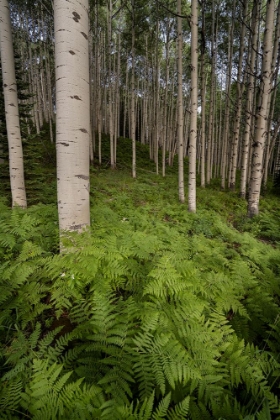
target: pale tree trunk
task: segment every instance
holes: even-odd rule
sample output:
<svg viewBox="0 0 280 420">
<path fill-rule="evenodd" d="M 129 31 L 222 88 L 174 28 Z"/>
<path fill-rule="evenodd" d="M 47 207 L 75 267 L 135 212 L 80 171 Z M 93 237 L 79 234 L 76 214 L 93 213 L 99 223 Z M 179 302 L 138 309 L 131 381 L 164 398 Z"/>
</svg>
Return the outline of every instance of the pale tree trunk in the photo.
<svg viewBox="0 0 280 420">
<path fill-rule="evenodd" d="M 126 62 L 126 71 L 125 84 L 123 94 L 123 104 L 124 102 L 123 109 L 123 137 L 126 138 L 127 132 L 127 126 L 128 108 L 128 98 L 129 86 L 128 67 L 128 62 Z"/>
<path fill-rule="evenodd" d="M 277 89 L 277 79 L 279 70 L 280 58 L 279 40 L 280 32 L 280 1 L 278 4 L 277 19 L 274 40 L 274 44 L 271 68 L 272 76 L 272 84 L 273 88 L 269 91 L 268 108 L 269 116 L 267 124 L 267 140 L 264 167 L 263 184 L 265 190 L 267 186 L 268 171 L 268 167 L 270 155 L 271 131 L 271 123 L 273 118 L 275 106 Z M 277 60 L 277 65 L 275 64 Z"/>
<path fill-rule="evenodd" d="M 231 82 L 232 60 L 233 50 L 233 46 L 232 39 L 233 41 L 234 18 L 236 1 L 234 0 L 233 4 L 232 15 L 232 21 L 229 26 L 228 47 L 228 56 L 227 71 L 226 94 L 225 114 L 224 133 L 224 139 L 222 149 L 221 175 L 221 188 L 225 190 L 226 172 L 227 163 L 228 147 L 229 128 L 230 106 L 230 98 Z"/>
<path fill-rule="evenodd" d="M 34 102 L 33 108 L 32 109 L 34 114 L 34 118 L 36 130 L 37 135 L 38 134 L 40 134 L 40 124 L 38 114 L 38 105 L 37 101 L 35 83 L 36 83 L 34 73 L 33 59 L 31 45 L 30 43 L 29 47 L 29 51 L 30 69 L 30 73 L 31 81 L 30 79 L 31 92 L 34 98 L 33 100 Z"/>
<path fill-rule="evenodd" d="M 271 85 L 271 67 L 273 47 L 274 12 L 275 4 L 274 0 L 269 0 L 267 3 L 266 20 L 264 37 L 262 51 L 263 55 L 262 60 L 261 78 L 260 89 L 260 96 L 258 104 L 258 108 L 256 118 L 256 129 L 253 147 L 253 151 L 249 197 L 248 204 L 248 212 L 249 218 L 259 214 L 259 204 L 263 166 L 263 155 L 267 133 L 267 117 L 268 111 L 267 106 L 268 104 L 269 92 Z"/>
<path fill-rule="evenodd" d="M 252 13 L 251 34 L 251 42 L 249 46 L 250 52 L 248 49 L 248 63 L 247 67 L 249 75 L 248 77 L 247 90 L 246 106 L 245 125 L 243 139 L 242 155 L 241 170 L 241 179 L 240 194 L 241 198 L 245 198 L 246 194 L 246 190 L 248 174 L 248 166 L 250 150 L 250 136 L 252 129 L 252 123 L 254 120 L 252 113 L 253 112 L 254 92 L 255 68 L 256 60 L 256 56 L 258 37 L 259 6 L 259 0 L 255 0 Z"/>
<path fill-rule="evenodd" d="M 9 151 L 9 162 L 10 180 L 12 199 L 12 206 L 19 206 L 23 208 L 27 207 L 24 177 L 23 155 L 20 128 L 16 79 L 15 74 L 14 53 L 13 48 L 12 33 L 9 6 L 7 0 L 0 0 L 0 44 L 2 67 L 3 88 L 5 105 L 6 123 Z"/>
<path fill-rule="evenodd" d="M 200 171 L 201 175 L 201 187 L 205 188 L 205 113 L 206 109 L 205 105 L 206 93 L 206 83 L 205 60 L 205 46 L 206 42 L 205 37 L 205 0 L 203 0 L 202 5 L 202 14 L 201 45 L 201 151 L 201 155 L 200 159 L 201 165 Z"/>
<path fill-rule="evenodd" d="M 168 136 L 167 143 L 168 145 L 167 149 L 169 153 L 168 162 L 168 166 L 173 166 L 174 155 L 175 153 L 176 140 L 178 133 L 177 134 L 178 128 L 178 117 L 177 113 L 178 103 L 178 99 L 175 104 L 174 98 L 175 94 L 175 86 L 174 79 L 172 79 L 171 98 L 171 104 L 169 109 L 168 122 Z M 174 71 L 173 69 L 174 74 L 175 74 L 177 67 L 177 60 L 174 60 Z"/>
<path fill-rule="evenodd" d="M 270 113 L 268 121 L 267 136 L 266 152 L 264 162 L 263 186 L 264 189 L 268 188 L 267 187 L 268 174 L 269 162 L 271 157 L 271 153 L 274 148 L 275 144 L 275 135 L 278 132 L 274 130 L 274 135 L 272 135 L 271 124 L 275 109 L 277 90 L 277 88 L 276 79 L 275 82 L 273 93 L 271 100 L 271 107 L 267 108 L 270 109 Z M 278 75 L 278 74 L 280 62 L 278 59 L 278 61 L 275 74 Z"/>
<path fill-rule="evenodd" d="M 188 194 L 188 208 L 190 212 L 196 212 L 196 153 L 197 131 L 197 111 L 198 89 L 198 27 L 198 4 L 197 0 L 192 0 L 191 5 L 191 109 L 190 130 L 189 153 L 189 178 L 188 183 L 189 187 Z"/>
<path fill-rule="evenodd" d="M 159 170 L 158 158 L 159 138 L 159 83 L 160 71 L 159 67 L 158 46 L 158 37 L 159 27 L 159 23 L 157 20 L 156 27 L 156 32 L 155 53 L 155 82 L 154 103 L 155 116 L 154 123 L 154 159 L 156 167 L 156 173 L 158 176 Z"/>
<path fill-rule="evenodd" d="M 182 18 L 178 16 L 177 19 L 177 67 L 178 79 L 177 110 L 177 130 L 178 164 L 178 171 L 179 193 L 179 201 L 183 204 L 185 200 L 184 183 L 184 150 L 183 127 L 183 103 L 182 80 L 182 49 L 183 45 L 182 34 Z M 177 0 L 177 14 L 181 16 L 181 0 Z"/>
<path fill-rule="evenodd" d="M 131 50 L 132 60 L 132 64 L 131 87 L 131 129 L 132 149 L 132 177 L 136 179 L 136 146 L 135 113 L 135 32 L 134 9 L 134 0 L 132 0 L 132 15 L 133 13 L 132 22 L 132 46 Z"/>
<path fill-rule="evenodd" d="M 89 200 L 89 148 L 90 114 L 89 71 L 88 26 L 88 0 L 72 0 L 66 1 L 54 0 L 55 32 L 56 93 L 56 105 L 57 109 L 56 126 L 57 166 L 59 231 L 81 231 L 90 224 Z"/>
<path fill-rule="evenodd" d="M 245 46 L 245 37 L 246 21 L 248 6 L 248 1 L 243 2 L 243 15 L 241 16 L 242 24 L 240 39 L 239 58 L 238 68 L 237 83 L 237 95 L 235 113 L 235 119 L 234 123 L 233 136 L 231 148 L 230 160 L 229 175 L 228 185 L 231 190 L 235 190 L 236 177 L 237 163 L 239 144 L 240 131 L 241 117 L 242 103 L 242 99 L 244 88 L 242 77 L 242 68 L 243 58 Z"/>
<path fill-rule="evenodd" d="M 113 91 L 112 80 L 113 75 L 112 72 L 112 2 L 113 1 L 109 0 L 108 9 L 108 26 L 107 30 L 108 34 L 107 44 L 108 52 L 108 70 L 107 68 L 108 74 L 108 109 L 109 125 L 110 147 L 110 157 L 111 169 L 115 169 L 116 165 L 115 158 L 114 146 L 113 119 L 113 115 L 112 104 L 113 100 L 112 98 L 113 94 L 112 89 Z"/>
<path fill-rule="evenodd" d="M 215 109 L 214 104 L 215 90 L 216 68 L 216 50 L 215 52 L 216 42 L 215 22 L 216 16 L 216 4 L 215 0 L 212 0 L 212 26 L 211 33 L 212 31 L 211 50 L 211 56 L 212 60 L 211 71 L 211 81 L 210 104 L 209 114 L 208 135 L 207 143 L 206 166 L 206 183 L 209 184 L 211 179 L 212 171 L 211 159 L 214 139 L 213 137 L 214 131 L 214 117 Z"/>
<path fill-rule="evenodd" d="M 165 54 L 166 65 L 165 82 L 165 91 L 163 109 L 163 130 L 162 153 L 162 176 L 165 177 L 166 159 L 166 148 L 168 132 L 167 116 L 168 116 L 168 96 L 169 74 L 169 64 L 170 66 L 169 59 L 169 54 L 170 32 L 170 24 L 171 23 L 167 22 L 166 27 L 166 31 Z"/>
</svg>

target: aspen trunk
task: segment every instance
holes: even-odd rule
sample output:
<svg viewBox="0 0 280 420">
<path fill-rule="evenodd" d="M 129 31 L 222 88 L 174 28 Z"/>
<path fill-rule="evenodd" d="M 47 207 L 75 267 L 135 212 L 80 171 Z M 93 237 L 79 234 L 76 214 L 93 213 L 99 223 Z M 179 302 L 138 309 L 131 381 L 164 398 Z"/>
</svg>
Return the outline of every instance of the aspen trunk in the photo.
<svg viewBox="0 0 280 420">
<path fill-rule="evenodd" d="M 255 0 L 252 13 L 252 22 L 251 26 L 252 36 L 250 46 L 250 53 L 248 50 L 248 64 L 247 68 L 249 74 L 247 86 L 246 110 L 245 121 L 245 125 L 243 139 L 242 157 L 241 168 L 241 179 L 240 194 L 241 198 L 245 198 L 246 194 L 246 190 L 248 174 L 248 168 L 250 149 L 250 136 L 252 129 L 252 122 L 254 121 L 254 117 L 252 115 L 253 110 L 254 92 L 255 67 L 258 36 L 258 28 L 259 6 L 259 0 Z"/>
<path fill-rule="evenodd" d="M 58 200 L 59 226 L 60 231 L 81 231 L 90 224 L 89 200 L 89 148 L 90 114 L 89 71 L 88 26 L 88 0 L 70 0 L 66 2 L 59 0 L 54 0 L 55 29 L 56 88 L 56 102 L 57 110 L 56 133 L 57 162 Z"/>
<path fill-rule="evenodd" d="M 214 138 L 213 139 L 214 129 L 214 114 L 215 110 L 214 103 L 215 91 L 216 69 L 216 39 L 215 24 L 216 14 L 215 10 L 216 6 L 215 4 L 215 0 L 212 0 L 212 25 L 211 56 L 212 60 L 211 73 L 211 81 L 210 104 L 209 115 L 208 136 L 207 143 L 206 166 L 206 183 L 210 184 L 211 177 L 212 171 L 211 159 L 212 155 Z"/>
<path fill-rule="evenodd" d="M 189 178 L 188 183 L 189 187 L 188 196 L 188 208 L 190 212 L 196 212 L 196 153 L 197 131 L 197 119 L 198 81 L 198 20 L 198 4 L 197 0 L 192 0 L 191 7 L 191 110 L 190 131 L 189 154 Z"/>
<path fill-rule="evenodd" d="M 234 21 L 235 6 L 236 2 L 234 1 L 233 5 L 232 18 L 232 22 L 229 26 L 228 47 L 227 81 L 226 84 L 226 96 L 225 113 L 224 136 L 222 152 L 221 173 L 221 188 L 225 190 L 226 176 L 227 161 L 228 153 L 228 146 L 229 128 L 230 106 L 230 100 L 229 95 L 230 97 L 231 80 L 232 62 L 233 48 L 232 41 L 233 37 Z"/>
<path fill-rule="evenodd" d="M 168 96 L 169 74 L 169 52 L 170 34 L 169 23 L 167 23 L 166 28 L 166 35 L 165 50 L 166 58 L 165 56 L 166 62 L 165 84 L 165 91 L 163 109 L 163 130 L 162 151 L 162 176 L 165 177 L 166 159 L 166 149 L 168 133 L 168 126 L 167 122 L 168 112 Z"/>
<path fill-rule="evenodd" d="M 232 144 L 230 158 L 229 178 L 228 185 L 231 190 L 235 190 L 236 177 L 237 163 L 239 143 L 240 129 L 241 112 L 242 106 L 242 96 L 244 89 L 244 85 L 242 79 L 242 68 L 243 58 L 245 46 L 245 39 L 246 19 L 248 6 L 248 2 L 246 0 L 243 7 L 242 26 L 240 38 L 239 61 L 238 65 L 237 86 L 237 96 L 235 112 L 235 119 L 234 124 Z"/>
<path fill-rule="evenodd" d="M 136 179 L 136 144 L 135 121 L 135 32 L 134 9 L 134 0 L 132 0 L 132 6 L 133 12 L 132 10 L 133 15 L 132 22 L 132 47 L 131 51 L 132 57 L 132 65 L 131 86 L 131 127 L 132 149 L 132 177 Z"/>
<path fill-rule="evenodd" d="M 268 104 L 269 92 L 271 85 L 271 69 L 273 45 L 274 13 L 275 4 L 274 0 L 269 0 L 267 3 L 266 20 L 264 38 L 262 51 L 263 55 L 262 60 L 262 65 L 260 91 L 260 96 L 258 104 L 258 108 L 256 118 L 256 129 L 253 147 L 253 158 L 252 162 L 250 186 L 248 206 L 248 212 L 249 218 L 259 214 L 259 204 L 261 185 L 263 166 L 263 156 L 267 131 L 267 117 L 268 111 L 267 106 Z"/>
<path fill-rule="evenodd" d="M 177 31 L 178 35 L 177 40 L 177 61 L 178 83 L 177 106 L 177 137 L 178 159 L 178 171 L 179 193 L 179 201 L 183 204 L 185 200 L 184 183 L 184 150 L 183 127 L 183 104 L 182 81 L 182 49 L 183 45 L 182 32 L 182 19 L 178 15 L 177 20 Z M 177 0 L 177 14 L 181 16 L 181 0 Z"/>
<path fill-rule="evenodd" d="M 9 162 L 10 180 L 12 199 L 12 206 L 19 206 L 23 208 L 27 207 L 24 177 L 24 173 L 23 156 L 18 105 L 17 87 L 16 82 L 14 56 L 11 24 L 9 6 L 7 0 L 0 0 L 0 44 L 2 67 L 3 86 L 5 107 L 7 136 L 8 137 L 9 157 Z"/>
<path fill-rule="evenodd" d="M 272 84 L 273 88 L 269 91 L 268 108 L 269 116 L 267 124 L 267 137 L 265 159 L 264 167 L 263 184 L 265 190 L 267 186 L 268 171 L 268 167 L 270 155 L 271 129 L 271 125 L 275 107 L 277 88 L 277 79 L 279 70 L 280 60 L 279 38 L 280 34 L 280 1 L 278 5 L 276 26 L 274 39 L 274 43 L 272 61 L 271 66 L 272 80 Z M 277 60 L 277 65 L 275 64 Z"/>
<path fill-rule="evenodd" d="M 203 1 L 202 6 L 202 18 L 201 41 L 201 145 L 200 160 L 201 168 L 200 166 L 201 180 L 201 187 L 205 188 L 205 113 L 206 109 L 205 105 L 206 93 L 206 83 L 205 60 L 205 46 L 206 42 L 205 37 L 205 1 Z"/>
</svg>

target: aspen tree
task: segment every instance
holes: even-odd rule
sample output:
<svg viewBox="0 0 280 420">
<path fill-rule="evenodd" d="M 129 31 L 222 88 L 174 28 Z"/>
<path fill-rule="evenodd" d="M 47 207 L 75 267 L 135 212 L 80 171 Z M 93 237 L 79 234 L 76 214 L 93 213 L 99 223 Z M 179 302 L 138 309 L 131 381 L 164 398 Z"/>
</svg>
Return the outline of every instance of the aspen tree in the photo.
<svg viewBox="0 0 280 420">
<path fill-rule="evenodd" d="M 213 145 L 214 123 L 214 115 L 215 109 L 214 104 L 215 90 L 216 68 L 216 51 L 215 53 L 216 45 L 216 34 L 215 30 L 216 12 L 216 4 L 215 0 L 212 0 L 212 26 L 211 33 L 212 31 L 211 38 L 211 57 L 212 61 L 211 66 L 211 76 L 210 105 L 209 114 L 208 135 L 207 142 L 206 165 L 206 183 L 210 184 L 212 168 L 211 165 L 211 161 Z"/>
<path fill-rule="evenodd" d="M 9 152 L 9 164 L 10 180 L 12 199 L 12 206 L 19 206 L 23 208 L 27 206 L 24 177 L 24 173 L 23 156 L 18 105 L 17 87 L 16 82 L 12 32 L 9 5 L 7 0 L 0 0 L 0 44 L 2 71 L 3 86 L 5 107 L 6 124 Z"/>
<path fill-rule="evenodd" d="M 191 5 L 191 109 L 190 132 L 189 155 L 189 178 L 188 183 L 189 187 L 188 194 L 188 207 L 190 212 L 196 212 L 196 153 L 197 131 L 197 119 L 198 81 L 198 44 L 197 46 L 198 38 L 198 4 L 197 0 L 192 0 Z"/>
<path fill-rule="evenodd" d="M 206 109 L 205 105 L 206 93 L 206 83 L 205 60 L 205 49 L 206 45 L 205 32 L 205 0 L 203 0 L 201 8 L 202 8 L 202 17 L 201 40 L 201 140 L 200 163 L 201 187 L 205 187 L 205 117 Z"/>
<path fill-rule="evenodd" d="M 135 19 L 134 0 L 131 0 L 132 10 L 132 22 L 131 45 L 131 56 L 132 60 L 131 81 L 131 111 L 130 115 L 131 121 L 131 129 L 132 149 L 132 177 L 136 179 L 136 135 L 135 122 L 136 124 L 135 117 Z"/>
<path fill-rule="evenodd" d="M 158 156 L 159 138 L 159 83 L 160 71 L 159 56 L 158 52 L 159 46 L 158 38 L 159 34 L 158 9 L 158 3 L 157 6 L 157 14 L 156 31 L 155 54 L 155 77 L 154 84 L 155 82 L 154 95 L 154 112 L 155 110 L 154 119 L 154 159 L 156 166 L 156 174 L 160 173 L 159 172 Z"/>
<path fill-rule="evenodd" d="M 280 27 L 280 1 L 278 5 L 276 25 L 275 31 L 273 52 L 272 59 L 271 67 L 272 87 L 269 93 L 268 106 L 267 104 L 269 115 L 267 123 L 267 140 L 265 150 L 264 174 L 263 175 L 263 185 L 266 190 L 266 186 L 267 188 L 268 168 L 269 160 L 271 155 L 270 151 L 271 135 L 271 125 L 275 107 L 277 88 L 277 80 L 280 64 L 280 51 L 279 47 Z"/>
<path fill-rule="evenodd" d="M 229 175 L 228 180 L 228 185 L 231 190 L 235 190 L 237 163 L 239 143 L 240 131 L 241 118 L 242 102 L 242 97 L 244 89 L 244 86 L 242 78 L 242 69 L 243 59 L 245 47 L 245 39 L 246 19 L 248 7 L 248 2 L 249 1 L 245 0 L 243 4 L 242 26 L 241 31 L 240 39 L 239 56 L 238 66 L 237 83 L 237 95 L 235 111 L 235 116 L 233 134 L 230 157 Z"/>
<path fill-rule="evenodd" d="M 228 60 L 227 65 L 226 88 L 226 94 L 225 113 L 224 134 L 224 138 L 222 148 L 221 176 L 221 188 L 225 190 L 226 178 L 227 159 L 228 153 L 228 145 L 229 129 L 230 107 L 230 100 L 231 78 L 232 65 L 233 47 L 233 42 L 232 44 L 233 37 L 234 21 L 236 1 L 234 0 L 233 4 L 232 13 L 232 20 L 229 25 L 228 34 Z"/>
<path fill-rule="evenodd" d="M 267 123 L 269 91 L 271 86 L 271 69 L 273 46 L 274 13 L 275 5 L 275 0 L 268 0 L 267 4 L 265 29 L 262 50 L 262 65 L 261 74 L 260 93 L 256 117 L 256 128 L 253 149 L 250 186 L 249 192 L 248 209 L 249 218 L 259 214 L 259 204 L 261 185 L 263 166 L 263 156 L 267 132 Z"/>
<path fill-rule="evenodd" d="M 169 72 L 170 60 L 169 56 L 170 34 L 170 24 L 168 20 L 166 24 L 166 28 L 165 55 L 166 66 L 165 79 L 165 89 L 163 109 L 163 132 L 162 155 L 162 176 L 165 177 L 166 159 L 166 151 L 168 132 L 167 115 L 168 117 L 168 96 L 169 76 Z"/>
<path fill-rule="evenodd" d="M 55 29 L 55 54 L 56 76 L 56 105 L 57 109 L 56 126 L 57 170 L 59 226 L 60 231 L 81 231 L 90 224 L 89 201 L 89 141 L 90 119 L 89 70 L 88 29 L 88 0 L 70 0 L 66 2 L 61 0 L 54 0 Z"/>
<path fill-rule="evenodd" d="M 256 56 L 258 36 L 259 10 L 259 0 L 255 0 L 253 6 L 252 12 L 251 29 L 251 41 L 248 47 L 250 50 L 247 55 L 248 64 L 247 65 L 248 78 L 247 85 L 247 93 L 245 109 L 245 125 L 243 139 L 242 155 L 241 170 L 241 177 L 240 194 L 241 198 L 245 198 L 246 194 L 246 190 L 248 174 L 248 168 L 250 145 L 250 137 L 252 124 L 254 116 L 252 115 L 253 111 L 254 89 Z"/>
<path fill-rule="evenodd" d="M 184 182 L 184 150 L 183 127 L 183 103 L 182 80 L 182 51 L 183 45 L 182 28 L 181 7 L 181 0 L 177 0 L 177 64 L 177 79 L 178 77 L 177 86 L 177 141 L 178 159 L 178 163 L 179 201 L 183 204 L 185 201 Z"/>
<path fill-rule="evenodd" d="M 112 1 L 110 0 L 108 1 L 108 5 L 107 31 L 108 37 L 107 41 L 108 55 L 108 70 L 107 68 L 108 76 L 108 111 L 109 125 L 110 147 L 110 155 L 111 167 L 113 170 L 116 166 L 115 158 L 114 143 L 113 121 L 112 100 L 113 102 L 112 81 L 113 77 L 112 70 L 112 42 L 113 44 L 112 35 Z"/>
</svg>

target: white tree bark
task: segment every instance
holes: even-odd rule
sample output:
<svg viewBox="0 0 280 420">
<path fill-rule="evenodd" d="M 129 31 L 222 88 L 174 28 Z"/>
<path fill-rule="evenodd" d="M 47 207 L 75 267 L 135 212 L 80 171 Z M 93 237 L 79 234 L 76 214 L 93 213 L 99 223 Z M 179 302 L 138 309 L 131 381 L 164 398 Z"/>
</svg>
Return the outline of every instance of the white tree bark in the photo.
<svg viewBox="0 0 280 420">
<path fill-rule="evenodd" d="M 192 0 L 191 5 L 191 110 L 190 131 L 189 154 L 189 178 L 188 183 L 189 187 L 188 194 L 188 208 L 190 212 L 196 212 L 196 153 L 197 131 L 197 113 L 198 91 L 198 21 L 198 4 L 197 0 Z"/>
<path fill-rule="evenodd" d="M 178 35 L 177 40 L 177 61 L 178 83 L 177 108 L 177 128 L 178 158 L 178 172 L 179 194 L 179 201 L 183 204 L 185 200 L 184 185 L 184 152 L 183 129 L 183 104 L 182 81 L 182 50 L 183 46 L 182 33 L 182 18 L 178 16 L 181 15 L 181 0 L 177 0 L 177 15 L 178 13 L 177 22 L 177 31 Z"/>
<path fill-rule="evenodd" d="M 258 35 L 259 4 L 255 2 L 252 12 L 251 35 L 250 51 L 248 51 L 248 63 L 247 67 L 249 74 L 247 85 L 247 91 L 245 123 L 243 138 L 242 156 L 241 167 L 241 175 L 240 196 L 245 199 L 248 174 L 248 166 L 250 150 L 250 135 L 252 131 L 252 124 L 254 120 L 252 113 L 253 109 L 254 95 L 254 88 L 255 70 Z"/>
<path fill-rule="evenodd" d="M 251 171 L 250 189 L 249 193 L 248 208 L 248 215 L 252 217 L 259 214 L 259 204 L 263 166 L 263 158 L 264 150 L 267 134 L 267 128 L 268 102 L 269 94 L 271 86 L 271 67 L 273 47 L 274 16 L 275 2 L 274 0 L 268 0 L 267 4 L 266 21 L 264 38 L 262 52 L 263 52 L 261 80 L 260 87 L 260 95 L 256 118 L 256 129 L 253 147 L 253 155 Z"/>
<path fill-rule="evenodd" d="M 19 206 L 23 208 L 27 207 L 24 179 L 24 174 L 23 155 L 20 128 L 17 89 L 15 71 L 14 56 L 10 15 L 8 0 L 0 0 L 0 45 L 2 66 L 2 70 L 4 97 L 5 105 L 6 123 L 9 151 L 9 163 L 10 179 L 12 199 L 12 206 Z"/>
<path fill-rule="evenodd" d="M 60 231 L 81 231 L 90 224 L 89 200 L 89 148 L 90 114 L 89 73 L 88 30 L 88 0 L 54 0 L 55 28 L 56 90 L 56 105 L 57 109 L 56 126 L 57 168 L 59 224 Z"/>
<path fill-rule="evenodd" d="M 130 114 L 131 122 L 131 129 L 132 149 L 132 177 L 136 179 L 136 126 L 135 128 L 136 123 L 135 114 L 135 21 L 134 12 L 135 14 L 134 7 L 134 0 L 131 1 L 132 9 L 132 31 L 131 38 L 132 36 L 131 57 L 131 67 L 132 65 L 131 72 L 131 110 Z"/>
</svg>

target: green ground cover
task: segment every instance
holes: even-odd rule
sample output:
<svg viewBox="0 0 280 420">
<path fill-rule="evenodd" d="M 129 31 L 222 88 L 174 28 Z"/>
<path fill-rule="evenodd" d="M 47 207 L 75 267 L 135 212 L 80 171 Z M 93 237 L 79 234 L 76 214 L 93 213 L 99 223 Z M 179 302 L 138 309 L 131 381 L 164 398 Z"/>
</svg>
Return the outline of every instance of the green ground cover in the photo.
<svg viewBox="0 0 280 420">
<path fill-rule="evenodd" d="M 116 171 L 109 168 L 108 143 L 104 138 L 102 166 L 94 165 L 91 169 L 91 231 L 82 235 L 69 235 L 68 241 L 76 251 L 59 256 L 55 182 L 55 150 L 43 137 L 39 141 L 36 137 L 25 146 L 27 182 L 27 190 L 30 206 L 27 211 L 9 209 L 8 183 L 1 183 L 0 222 L 0 342 L 1 385 L 0 390 L 0 419 L 103 419 L 108 420 L 143 419 L 241 419 L 254 420 L 280 419 L 279 387 L 280 319 L 279 301 L 280 259 L 280 197 L 270 192 L 262 198 L 260 215 L 253 220 L 246 218 L 246 203 L 238 197 L 238 192 L 221 192 L 217 183 L 204 189 L 197 188 L 197 214 L 188 214 L 187 205 L 178 203 L 176 161 L 164 179 L 156 174 L 146 146 L 137 145 L 137 180 L 130 177 L 130 140 L 119 139 Z"/>
</svg>

